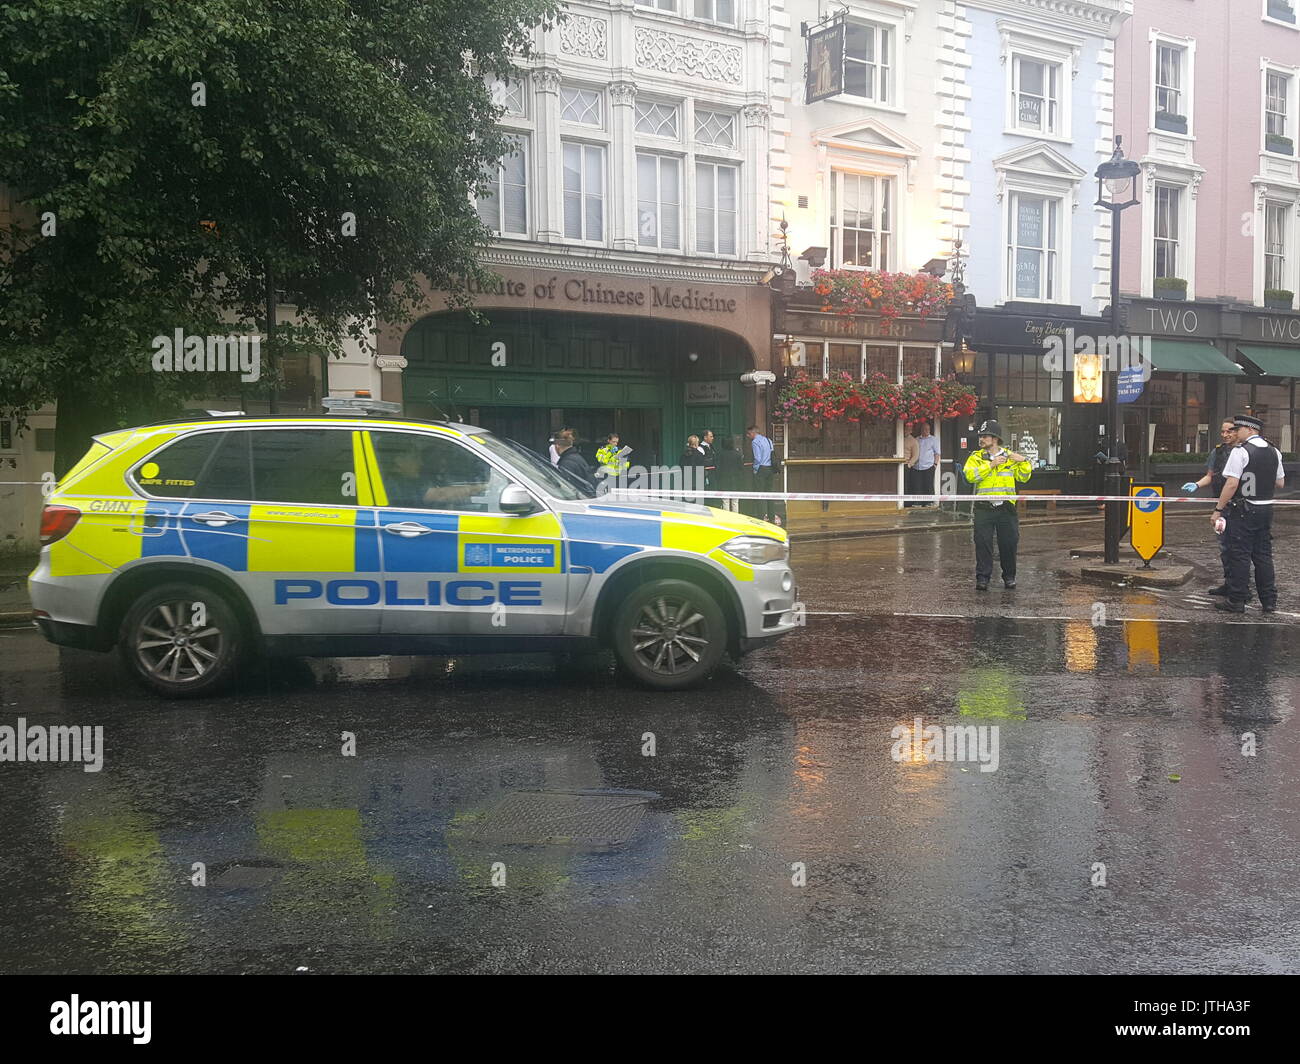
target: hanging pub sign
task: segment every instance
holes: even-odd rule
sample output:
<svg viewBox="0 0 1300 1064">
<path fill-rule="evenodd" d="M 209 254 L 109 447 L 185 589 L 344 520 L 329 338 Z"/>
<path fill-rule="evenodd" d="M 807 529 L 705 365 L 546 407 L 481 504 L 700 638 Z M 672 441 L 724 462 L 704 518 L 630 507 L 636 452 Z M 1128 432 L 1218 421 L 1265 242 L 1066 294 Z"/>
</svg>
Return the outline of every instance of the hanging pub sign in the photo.
<svg viewBox="0 0 1300 1064">
<path fill-rule="evenodd" d="M 811 103 L 841 94 L 843 90 L 843 60 L 845 37 L 845 24 L 841 21 L 807 35 L 808 44 L 806 72 L 806 103 Z"/>
</svg>

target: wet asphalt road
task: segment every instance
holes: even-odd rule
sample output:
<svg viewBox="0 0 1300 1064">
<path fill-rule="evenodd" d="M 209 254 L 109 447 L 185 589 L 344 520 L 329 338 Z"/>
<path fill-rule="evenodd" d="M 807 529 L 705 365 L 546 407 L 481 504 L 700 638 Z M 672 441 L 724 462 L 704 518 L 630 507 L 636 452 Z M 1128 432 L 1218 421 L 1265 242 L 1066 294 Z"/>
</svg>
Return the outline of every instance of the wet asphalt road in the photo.
<svg viewBox="0 0 1300 1064">
<path fill-rule="evenodd" d="M 1199 520 L 1170 520 L 1171 544 L 1201 567 L 1193 584 L 1164 594 L 1096 588 L 1067 573 L 1066 546 L 1100 540 L 1101 523 L 1024 527 L 1019 590 L 975 595 L 968 533 L 959 531 L 798 545 L 793 560 L 809 615 L 807 629 L 720 672 L 701 692 L 658 696 L 624 684 L 602 660 L 562 673 L 546 658 L 284 661 L 217 700 L 169 704 L 135 689 L 110 657 L 52 648 L 31 631 L 0 631 L 0 723 L 103 725 L 105 767 L 0 763 L 0 970 L 8 972 L 662 971 L 971 972 L 1300 972 L 1300 751 L 1294 714 L 1300 696 L 1298 518 L 1278 522 L 1281 614 L 1226 621 L 1203 596 L 1215 551 Z M 908 751 L 893 759 L 894 727 L 927 724 L 998 727 L 997 771 Z M 356 734 L 356 757 L 341 756 L 342 731 Z M 206 865 L 207 886 L 190 885 L 195 861 Z M 1254 735 L 1256 756 L 1242 755 L 1244 734 Z"/>
</svg>

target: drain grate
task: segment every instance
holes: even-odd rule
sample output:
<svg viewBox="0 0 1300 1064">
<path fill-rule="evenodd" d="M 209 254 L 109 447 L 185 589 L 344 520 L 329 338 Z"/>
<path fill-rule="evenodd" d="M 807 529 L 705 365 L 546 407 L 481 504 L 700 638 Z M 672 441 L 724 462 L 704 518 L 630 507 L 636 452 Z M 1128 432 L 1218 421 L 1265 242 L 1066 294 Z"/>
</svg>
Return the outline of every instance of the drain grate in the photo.
<svg viewBox="0 0 1300 1064">
<path fill-rule="evenodd" d="M 659 798 L 654 792 L 619 790 L 575 790 L 571 791 L 524 791 L 510 793 L 465 832 L 468 836 L 481 842 L 497 844 L 568 845 L 591 847 L 614 847 L 624 845 L 634 837 L 642 825 L 648 803 Z"/>
</svg>

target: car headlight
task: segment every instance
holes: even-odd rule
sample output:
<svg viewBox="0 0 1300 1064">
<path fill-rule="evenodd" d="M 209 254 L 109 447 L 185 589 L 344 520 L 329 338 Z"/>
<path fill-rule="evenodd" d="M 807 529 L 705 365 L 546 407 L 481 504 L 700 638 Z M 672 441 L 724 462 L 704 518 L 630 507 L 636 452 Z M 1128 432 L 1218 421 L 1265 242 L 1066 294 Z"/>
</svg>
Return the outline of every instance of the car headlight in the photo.
<svg viewBox="0 0 1300 1064">
<path fill-rule="evenodd" d="M 741 536 L 734 538 L 722 545 L 721 549 L 734 557 L 751 565 L 759 565 L 771 562 L 784 561 L 788 556 L 788 545 L 780 541 L 764 537 Z"/>
</svg>

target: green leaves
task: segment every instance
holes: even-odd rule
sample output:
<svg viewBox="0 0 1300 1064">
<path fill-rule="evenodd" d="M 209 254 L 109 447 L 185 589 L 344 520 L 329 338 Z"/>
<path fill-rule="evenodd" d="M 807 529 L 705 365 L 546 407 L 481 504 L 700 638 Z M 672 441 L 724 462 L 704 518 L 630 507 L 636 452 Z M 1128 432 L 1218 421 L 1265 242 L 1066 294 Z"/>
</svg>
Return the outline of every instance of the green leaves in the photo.
<svg viewBox="0 0 1300 1064">
<path fill-rule="evenodd" d="M 553 0 L 370 0 L 209 0 L 196 4 L 159 4 L 121 0 L 14 0 L 0 8 L 0 197 L 9 188 L 15 210 L 0 216 L 0 409 L 25 411 L 58 397 L 65 388 L 113 390 L 147 364 L 149 337 L 180 327 L 199 333 L 207 322 L 256 328 L 264 316 L 266 271 L 302 316 L 316 323 L 309 343 L 335 349 L 342 334 L 373 318 L 401 319 L 412 309 L 419 276 L 449 291 L 483 275 L 474 253 L 488 238 L 471 201 L 472 186 L 505 149 L 488 92 L 465 58 L 481 70 L 510 71 L 514 55 L 526 52 L 535 25 L 555 18 Z M 56 213 L 57 236 L 40 236 L 41 211 Z M 203 82 L 204 107 L 192 103 L 194 82 Z M 355 215 L 355 233 L 343 235 L 343 214 Z"/>
</svg>

